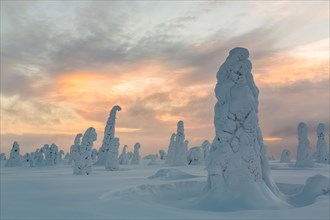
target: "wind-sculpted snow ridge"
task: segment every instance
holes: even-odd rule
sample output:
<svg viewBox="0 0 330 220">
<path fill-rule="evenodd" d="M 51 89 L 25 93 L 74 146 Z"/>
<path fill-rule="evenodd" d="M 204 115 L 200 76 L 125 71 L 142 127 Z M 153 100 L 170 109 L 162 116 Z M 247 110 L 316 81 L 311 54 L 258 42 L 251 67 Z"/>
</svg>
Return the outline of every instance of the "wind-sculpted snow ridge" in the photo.
<svg viewBox="0 0 330 220">
<path fill-rule="evenodd" d="M 111 109 L 105 128 L 104 132 L 104 136 L 102 145 L 99 150 L 99 153 L 97 163 L 96 161 L 95 165 L 105 165 L 107 159 L 108 153 L 108 152 L 110 149 L 112 140 L 115 138 L 115 129 L 116 119 L 116 115 L 118 111 L 121 111 L 121 107 L 117 105 Z"/>
<path fill-rule="evenodd" d="M 329 163 L 329 152 L 328 146 L 325 140 L 325 125 L 322 123 L 320 123 L 317 128 L 317 138 L 316 157 L 316 162 L 321 163 Z"/>
<path fill-rule="evenodd" d="M 286 149 L 284 149 L 281 154 L 280 162 L 283 163 L 289 163 L 291 160 L 291 154 L 290 150 Z"/>
<path fill-rule="evenodd" d="M 254 82 L 252 72 L 251 74 L 252 65 L 248 58 L 250 53 L 247 49 L 238 47 L 231 50 L 226 60 L 217 73 L 217 83 L 215 89 L 215 94 L 218 101 L 214 108 L 215 114 L 214 119 L 214 123 L 216 134 L 211 147 L 207 168 L 208 174 L 207 185 L 205 189 L 205 193 L 200 197 L 200 208 L 226 211 L 244 209 L 276 209 L 289 206 L 282 198 L 283 197 L 270 175 L 269 163 L 266 154 L 266 147 L 263 142 L 263 138 L 259 127 L 258 116 L 258 99 L 259 91 Z"/>
<path fill-rule="evenodd" d="M 298 144 L 297 151 L 296 166 L 301 168 L 306 167 L 314 167 L 314 163 L 309 139 L 308 138 L 308 129 L 307 125 L 303 122 L 300 122 L 298 126 Z"/>
<path fill-rule="evenodd" d="M 74 170 L 73 174 L 78 175 L 88 175 L 92 173 L 92 163 L 91 154 L 94 140 L 95 142 L 97 138 L 97 136 L 96 132 L 94 128 L 90 127 L 86 131 L 83 136 L 81 143 L 78 148 L 78 150 L 74 158 Z M 77 143 L 75 139 L 75 145 L 79 143 L 80 137 L 81 136 L 77 135 L 78 141 L 77 139 Z"/>
<path fill-rule="evenodd" d="M 177 180 L 195 178 L 199 176 L 192 175 L 182 171 L 178 169 L 172 168 L 168 168 L 170 169 L 162 169 L 158 170 L 155 174 L 147 178 L 150 179 L 168 180 Z"/>
<path fill-rule="evenodd" d="M 136 143 L 134 146 L 134 151 L 133 156 L 131 162 L 132 165 L 138 165 L 140 162 L 140 156 L 139 151 L 141 146 L 140 143 Z"/>
<path fill-rule="evenodd" d="M 187 154 L 187 157 L 188 165 L 203 165 L 204 163 L 204 152 L 202 148 L 200 147 L 194 147 L 190 148 Z"/>
<path fill-rule="evenodd" d="M 13 144 L 10 154 L 9 158 L 6 163 L 5 166 L 8 167 L 15 167 L 22 166 L 22 161 L 20 153 L 20 149 L 19 145 L 16 140 Z"/>
<path fill-rule="evenodd" d="M 110 148 L 108 152 L 108 153 L 105 167 L 107 171 L 108 170 L 112 171 L 120 169 L 119 168 L 118 151 L 120 145 L 119 140 L 119 138 L 115 137 L 112 141 L 111 139 L 111 144 Z"/>
</svg>

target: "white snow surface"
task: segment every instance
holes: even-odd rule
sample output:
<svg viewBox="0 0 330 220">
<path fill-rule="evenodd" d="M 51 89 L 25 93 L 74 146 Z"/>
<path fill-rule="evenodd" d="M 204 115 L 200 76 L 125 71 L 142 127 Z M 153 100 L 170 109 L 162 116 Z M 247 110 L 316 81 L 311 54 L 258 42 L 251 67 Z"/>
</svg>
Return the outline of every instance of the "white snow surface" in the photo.
<svg viewBox="0 0 330 220">
<path fill-rule="evenodd" d="M 218 211 L 204 210 L 195 207 L 195 203 L 200 197 L 206 183 L 207 172 L 204 166 L 183 166 L 172 169 L 165 165 L 163 160 L 157 159 L 158 166 L 147 166 L 148 160 L 142 159 L 140 164 L 135 166 L 129 165 L 122 165 L 120 170 L 116 172 L 107 172 L 104 167 L 94 167 L 92 175 L 72 176 L 72 167 L 66 164 L 44 167 L 4 167 L 5 161 L 1 161 L 0 177 L 1 189 L 0 219 L 81 219 L 225 219 L 329 219 L 329 195 L 324 193 L 322 189 L 329 185 L 329 180 L 323 177 L 329 177 L 329 164 L 319 164 L 315 168 L 297 169 L 293 163 L 289 164 L 276 161 L 271 162 L 271 167 L 281 167 L 282 169 L 272 170 L 272 175 L 280 190 L 286 194 L 291 195 L 292 206 L 276 210 L 241 210 L 224 212 Z M 192 178 L 182 178 L 185 174 L 192 175 Z M 151 176 L 158 176 L 150 180 Z M 304 185 L 308 179 L 308 186 Z"/>
</svg>

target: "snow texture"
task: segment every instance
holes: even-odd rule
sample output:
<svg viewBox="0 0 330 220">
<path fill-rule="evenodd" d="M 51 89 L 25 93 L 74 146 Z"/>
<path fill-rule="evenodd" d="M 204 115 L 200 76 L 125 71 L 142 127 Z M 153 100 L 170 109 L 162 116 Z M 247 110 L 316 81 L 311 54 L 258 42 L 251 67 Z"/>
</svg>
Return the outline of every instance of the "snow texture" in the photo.
<svg viewBox="0 0 330 220">
<path fill-rule="evenodd" d="M 316 157 L 316 162 L 321 163 L 329 163 L 329 151 L 328 146 L 325 140 L 325 125 L 322 123 L 320 123 L 317 128 L 317 138 Z"/>
<path fill-rule="evenodd" d="M 200 147 L 194 147 L 190 148 L 187 154 L 187 157 L 188 165 L 203 165 L 204 163 L 204 152 L 202 148 Z"/>
<path fill-rule="evenodd" d="M 21 156 L 20 153 L 20 149 L 19 145 L 16 140 L 13 144 L 10 154 L 9 158 L 6 163 L 5 166 L 8 167 L 13 167 L 22 166 Z"/>
<path fill-rule="evenodd" d="M 82 138 L 82 141 L 78 148 L 78 150 L 74 163 L 74 170 L 73 174 L 78 175 L 88 175 L 92 173 L 92 162 L 91 155 L 93 144 L 93 142 L 97 140 L 97 135 L 95 129 L 91 127 L 87 129 Z M 79 142 L 75 140 L 75 145 Z M 80 138 L 77 134 L 78 140 L 80 140 Z"/>
<path fill-rule="evenodd" d="M 162 169 L 158 170 L 155 174 L 147 178 L 152 179 L 170 180 L 175 180 L 186 179 L 193 178 L 197 177 L 197 176 L 189 174 L 180 170 L 172 168 L 168 168 L 170 169 Z"/>
<path fill-rule="evenodd" d="M 97 149 L 93 149 L 92 152 L 91 156 L 93 161 L 98 159 L 97 158 L 98 153 Z"/>
<path fill-rule="evenodd" d="M 129 163 L 129 157 L 126 152 L 126 150 L 128 146 L 126 145 L 124 145 L 121 155 L 119 157 L 119 164 L 121 165 L 125 165 Z"/>
<path fill-rule="evenodd" d="M 117 111 L 121 111 L 121 107 L 117 105 L 111 109 L 105 128 L 104 132 L 104 136 L 102 145 L 99 150 L 99 153 L 97 163 L 96 161 L 95 165 L 105 165 L 107 159 L 108 153 L 109 149 L 110 151 L 111 142 L 115 137 L 115 131 L 116 117 Z"/>
<path fill-rule="evenodd" d="M 205 192 L 201 197 L 200 206 L 206 209 L 223 210 L 254 209 L 275 209 L 288 205 L 281 199 L 282 195 L 274 182 L 270 176 L 270 169 L 268 160 L 266 156 L 266 147 L 263 142 L 263 138 L 259 127 L 258 116 L 258 99 L 259 91 L 254 82 L 252 72 L 251 74 L 252 65 L 248 58 L 249 54 L 247 49 L 238 47 L 231 50 L 224 64 L 222 64 L 217 74 L 217 83 L 215 89 L 215 94 L 218 101 L 214 108 L 215 113 L 214 120 L 216 135 L 213 141 L 210 152 L 210 157 L 207 165 L 208 177 Z"/>
<path fill-rule="evenodd" d="M 298 144 L 297 151 L 296 166 L 301 168 L 304 167 L 314 167 L 314 163 L 309 139 L 308 138 L 308 129 L 307 125 L 303 122 L 300 122 L 298 126 Z"/>
<path fill-rule="evenodd" d="M 140 163 L 140 156 L 139 151 L 140 147 L 140 143 L 136 143 L 134 146 L 134 152 L 131 162 L 131 164 L 136 165 Z"/>
<path fill-rule="evenodd" d="M 118 150 L 120 145 L 119 138 L 115 137 L 115 138 L 111 140 L 111 144 L 108 153 L 105 167 L 107 171 L 108 170 L 112 171 L 117 170 L 119 169 Z"/>
<path fill-rule="evenodd" d="M 175 141 L 176 135 L 174 132 L 171 136 L 169 145 L 168 150 L 167 156 L 166 159 L 166 164 L 170 165 L 173 164 L 174 157 L 175 153 Z"/>
<path fill-rule="evenodd" d="M 286 149 L 284 149 L 281 154 L 280 162 L 283 163 L 289 163 L 291 160 L 291 154 L 290 150 Z"/>
</svg>

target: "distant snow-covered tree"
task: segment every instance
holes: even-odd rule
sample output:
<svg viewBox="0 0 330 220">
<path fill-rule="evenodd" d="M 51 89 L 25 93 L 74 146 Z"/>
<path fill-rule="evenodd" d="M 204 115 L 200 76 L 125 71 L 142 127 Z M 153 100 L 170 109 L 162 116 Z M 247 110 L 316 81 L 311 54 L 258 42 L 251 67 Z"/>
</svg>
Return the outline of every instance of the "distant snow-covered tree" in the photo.
<svg viewBox="0 0 330 220">
<path fill-rule="evenodd" d="M 163 160 L 167 159 L 166 158 L 166 152 L 163 150 L 159 150 L 160 159 Z"/>
<path fill-rule="evenodd" d="M 200 147 L 194 147 L 190 148 L 187 154 L 187 157 L 188 165 L 203 165 L 204 163 L 204 153 L 202 148 Z"/>
<path fill-rule="evenodd" d="M 101 146 L 98 152 L 99 152 L 98 159 L 95 165 L 105 165 L 108 153 L 109 149 L 110 151 L 110 146 L 112 141 L 115 137 L 115 131 L 116 117 L 117 111 L 121 111 L 121 107 L 117 105 L 111 109 L 104 131 L 104 138 Z"/>
<path fill-rule="evenodd" d="M 171 165 L 173 164 L 175 155 L 175 141 L 176 135 L 174 132 L 171 136 L 169 145 L 166 159 L 166 164 Z"/>
<path fill-rule="evenodd" d="M 170 164 L 168 165 L 175 166 L 179 166 L 186 165 L 187 163 L 187 157 L 188 145 L 188 141 L 185 141 L 184 126 L 184 125 L 183 121 L 179 121 L 177 125 L 177 131 L 175 141 L 175 152 L 173 162 Z"/>
<path fill-rule="evenodd" d="M 316 156 L 316 162 L 321 163 L 329 163 L 329 151 L 328 146 L 325 139 L 325 124 L 321 123 L 320 123 L 317 128 L 317 138 Z"/>
<path fill-rule="evenodd" d="M 310 143 L 310 142 L 308 138 L 308 129 L 307 125 L 303 122 L 300 122 L 298 126 L 298 144 L 297 151 L 296 166 L 299 167 L 313 167 L 314 165 Z"/>
<path fill-rule="evenodd" d="M 111 140 L 111 142 L 107 157 L 106 161 L 106 165 L 105 166 L 106 170 L 114 171 L 119 169 L 119 163 L 118 156 L 119 152 L 118 152 L 120 144 L 119 139 L 120 138 L 115 137 L 115 138 Z"/>
<path fill-rule="evenodd" d="M 5 161 L 6 160 L 6 156 L 5 153 L 1 153 L 0 156 L 0 161 Z"/>
<path fill-rule="evenodd" d="M 130 159 L 129 158 L 129 157 L 126 152 L 126 150 L 128 146 L 126 144 L 123 148 L 121 155 L 119 157 L 119 163 L 120 165 L 124 165 L 128 164 Z"/>
<path fill-rule="evenodd" d="M 8 167 L 13 167 L 22 166 L 22 162 L 20 153 L 20 149 L 19 144 L 15 141 L 13 144 L 10 154 L 9 158 L 6 163 L 5 166 Z"/>
<path fill-rule="evenodd" d="M 136 143 L 134 146 L 134 153 L 132 158 L 131 163 L 132 164 L 136 165 L 139 164 L 140 160 L 140 156 L 139 152 L 141 145 L 140 147 L 140 143 Z"/>
<path fill-rule="evenodd" d="M 291 154 L 290 150 L 286 149 L 284 149 L 281 154 L 280 162 L 283 163 L 289 163 L 291 160 Z"/>
<path fill-rule="evenodd" d="M 78 148 L 78 152 L 75 159 L 74 164 L 74 173 L 72 174 L 79 175 L 88 175 L 92 173 L 92 162 L 91 155 L 93 144 L 93 142 L 97 140 L 97 135 L 95 130 L 93 127 L 89 127 L 83 135 L 81 143 Z M 76 145 L 76 140 L 75 143 Z"/>
</svg>

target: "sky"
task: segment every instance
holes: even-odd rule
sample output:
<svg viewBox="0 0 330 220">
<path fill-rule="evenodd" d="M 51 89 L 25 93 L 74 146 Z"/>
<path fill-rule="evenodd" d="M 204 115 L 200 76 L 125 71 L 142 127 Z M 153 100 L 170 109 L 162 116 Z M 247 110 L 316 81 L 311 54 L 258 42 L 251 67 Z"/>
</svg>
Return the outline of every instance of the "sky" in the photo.
<svg viewBox="0 0 330 220">
<path fill-rule="evenodd" d="M 199 146 L 206 139 L 212 142 L 215 132 L 213 123 L 215 99 L 214 91 L 217 71 L 228 55 L 229 50 L 235 47 L 246 47 L 250 52 L 250 59 L 253 65 L 252 73 L 259 90 L 259 122 L 269 154 L 278 157 L 283 149 L 288 148 L 296 155 L 298 122 L 304 121 L 309 127 L 309 135 L 314 152 L 316 145 L 316 128 L 319 122 L 325 123 L 328 131 L 329 125 L 329 1 L 130 1 L 1 1 L 1 152 L 8 154 L 15 139 L 21 145 L 21 153 L 31 152 L 47 143 L 54 143 L 67 152 L 72 144 L 77 133 L 84 133 L 88 127 L 94 127 L 99 135 L 93 146 L 98 149 L 102 144 L 104 128 L 111 109 L 114 105 L 120 105 L 123 110 L 117 113 L 116 136 L 120 138 L 121 149 L 126 144 L 131 152 L 136 142 L 140 142 L 142 155 L 156 153 L 161 149 L 167 149 L 171 134 L 176 131 L 177 120 L 184 120 L 185 135 L 190 147 Z"/>
</svg>

